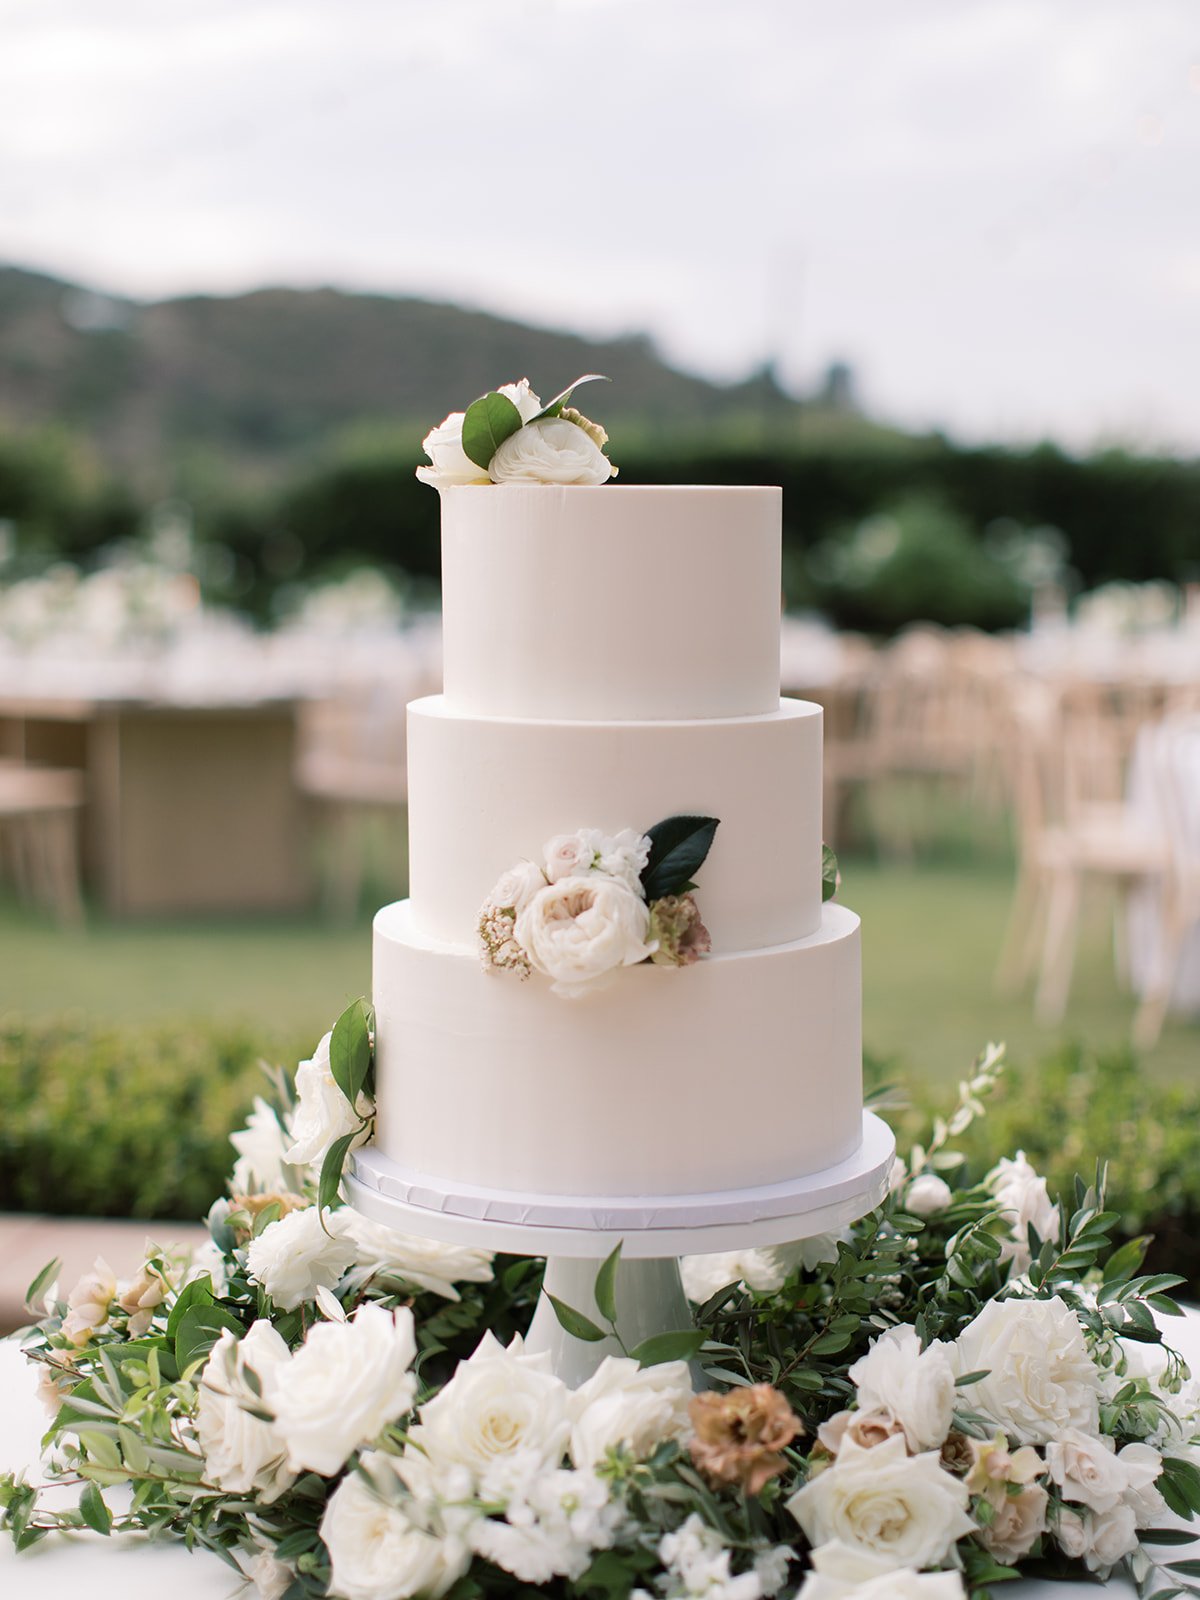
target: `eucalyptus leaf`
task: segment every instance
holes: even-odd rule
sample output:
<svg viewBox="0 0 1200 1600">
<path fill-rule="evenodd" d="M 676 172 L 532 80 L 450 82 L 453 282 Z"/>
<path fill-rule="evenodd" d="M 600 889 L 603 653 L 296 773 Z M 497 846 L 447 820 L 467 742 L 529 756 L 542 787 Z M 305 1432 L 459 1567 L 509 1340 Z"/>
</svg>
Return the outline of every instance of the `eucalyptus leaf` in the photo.
<svg viewBox="0 0 1200 1600">
<path fill-rule="evenodd" d="M 720 819 L 702 816 L 680 815 L 663 820 L 647 830 L 652 843 L 647 864 L 640 876 L 647 902 L 684 892 L 709 853 Z"/>
<path fill-rule="evenodd" d="M 370 1031 L 372 1012 L 368 1001 L 360 998 L 347 1007 L 335 1024 L 331 1034 L 329 1050 L 331 1075 L 352 1107 L 356 1109 L 359 1094 L 366 1088 L 371 1069 L 371 1052 Z"/>
<path fill-rule="evenodd" d="M 56 1257 L 46 1264 L 37 1275 L 27 1289 L 24 1303 L 28 1309 L 41 1312 L 40 1301 L 46 1290 L 53 1281 L 61 1266 L 61 1260 Z"/>
<path fill-rule="evenodd" d="M 822 843 L 822 901 L 826 902 L 834 898 L 838 887 L 838 874 L 839 870 L 837 856 L 829 845 Z"/>
<path fill-rule="evenodd" d="M 643 1366 L 651 1366 L 677 1360 L 689 1360 L 697 1354 L 705 1342 L 707 1333 L 699 1329 L 690 1329 L 663 1333 L 649 1337 L 631 1350 L 629 1354 Z"/>
<path fill-rule="evenodd" d="M 578 378 L 570 385 L 553 398 L 531 421 L 536 421 L 558 417 L 576 389 L 586 383 L 597 381 L 611 381 L 607 376 L 599 374 L 588 374 Z"/>
<path fill-rule="evenodd" d="M 322 1214 L 333 1204 L 337 1197 L 346 1158 L 359 1130 L 354 1130 L 338 1138 L 330 1147 L 323 1159 L 319 1182 L 318 1205 Z"/>
<path fill-rule="evenodd" d="M 110 1535 L 112 1523 L 111 1514 L 104 1500 L 100 1490 L 94 1482 L 89 1482 L 82 1492 L 79 1503 L 79 1511 L 86 1524 L 96 1532 L 105 1536 Z"/>
<path fill-rule="evenodd" d="M 547 1296 L 560 1324 L 569 1335 L 586 1342 L 598 1342 L 604 1340 L 607 1336 L 604 1331 L 582 1313 L 547 1292 Z"/>
<path fill-rule="evenodd" d="M 462 449 L 471 461 L 485 471 L 502 443 L 522 426 L 520 412 L 512 400 L 496 391 L 490 391 L 470 405 L 465 412 L 462 430 Z"/>
<path fill-rule="evenodd" d="M 597 1274 L 594 1287 L 594 1295 L 597 1306 L 602 1316 L 612 1325 L 616 1321 L 615 1283 L 623 1244 L 619 1242 L 602 1264 Z"/>
</svg>

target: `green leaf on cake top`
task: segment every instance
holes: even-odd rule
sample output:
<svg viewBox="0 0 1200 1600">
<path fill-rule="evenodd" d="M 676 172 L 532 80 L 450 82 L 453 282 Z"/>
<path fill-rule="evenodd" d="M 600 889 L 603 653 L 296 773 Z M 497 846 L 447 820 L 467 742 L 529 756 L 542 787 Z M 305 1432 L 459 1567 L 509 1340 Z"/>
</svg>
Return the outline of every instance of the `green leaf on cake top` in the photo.
<svg viewBox="0 0 1200 1600">
<path fill-rule="evenodd" d="M 600 485 L 618 473 L 603 451 L 608 442 L 606 430 L 566 404 L 581 384 L 608 380 L 601 374 L 584 374 L 544 405 L 525 378 L 499 386 L 474 400 L 464 412 L 451 412 L 422 442 L 431 464 L 417 467 L 417 477 L 440 490 L 469 484 L 538 483 L 565 485 Z"/>
</svg>

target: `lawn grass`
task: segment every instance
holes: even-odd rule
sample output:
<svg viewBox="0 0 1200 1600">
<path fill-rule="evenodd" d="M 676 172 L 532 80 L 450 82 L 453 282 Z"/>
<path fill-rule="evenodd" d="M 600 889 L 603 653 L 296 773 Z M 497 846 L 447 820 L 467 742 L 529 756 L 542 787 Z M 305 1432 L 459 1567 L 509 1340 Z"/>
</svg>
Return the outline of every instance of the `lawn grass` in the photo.
<svg viewBox="0 0 1200 1600">
<path fill-rule="evenodd" d="M 1061 1028 L 1036 1024 L 1028 995 L 1005 999 L 994 993 L 993 976 L 1011 891 L 1011 870 L 1000 852 L 953 850 L 932 861 L 902 866 L 853 857 L 844 860 L 841 899 L 863 917 L 865 1047 L 909 1074 L 940 1080 L 956 1080 L 988 1039 L 1005 1039 L 1015 1059 L 1035 1059 L 1066 1038 L 1097 1045 L 1123 1044 L 1128 1037 L 1134 1002 L 1115 984 L 1111 952 L 1111 917 L 1102 903 L 1087 917 L 1068 1017 Z M 370 990 L 370 919 L 339 927 L 317 919 L 111 923 L 94 912 L 85 931 L 64 932 L 35 916 L 4 903 L 0 908 L 0 1008 L 35 1016 L 80 1011 L 96 1019 L 121 1021 L 212 1018 L 261 1024 L 265 1036 L 319 1036 L 349 1000 Z M 1200 1023 L 1172 1019 L 1144 1065 L 1158 1077 L 1183 1077 L 1200 1073 Z"/>
</svg>

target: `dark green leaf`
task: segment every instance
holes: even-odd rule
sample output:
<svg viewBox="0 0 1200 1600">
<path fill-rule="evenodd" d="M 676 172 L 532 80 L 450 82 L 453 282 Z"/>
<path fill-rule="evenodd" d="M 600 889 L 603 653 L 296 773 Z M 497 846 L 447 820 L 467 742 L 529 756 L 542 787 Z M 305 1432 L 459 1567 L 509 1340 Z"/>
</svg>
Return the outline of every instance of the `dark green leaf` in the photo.
<svg viewBox="0 0 1200 1600">
<path fill-rule="evenodd" d="M 536 421 L 559 416 L 566 405 L 575 389 L 586 383 L 594 381 L 612 381 L 604 375 L 596 374 L 588 374 L 578 378 L 570 385 L 553 398 L 532 420 Z"/>
<path fill-rule="evenodd" d="M 587 1342 L 599 1342 L 607 1337 L 604 1331 L 582 1313 L 574 1309 L 547 1292 L 547 1296 L 562 1327 L 572 1336 Z"/>
<path fill-rule="evenodd" d="M 334 1141 L 323 1159 L 319 1182 L 318 1204 L 322 1211 L 331 1206 L 337 1197 L 346 1157 L 357 1134 L 356 1129 Z"/>
<path fill-rule="evenodd" d="M 622 1243 L 619 1242 L 602 1264 L 597 1274 L 594 1287 L 594 1295 L 597 1306 L 602 1316 L 611 1324 L 616 1324 L 615 1286 L 617 1273 L 621 1257 Z"/>
<path fill-rule="evenodd" d="M 836 893 L 838 885 L 838 862 L 836 854 L 829 845 L 822 843 L 822 901 L 826 902 L 833 898 Z"/>
<path fill-rule="evenodd" d="M 703 1330 L 691 1329 L 668 1332 L 652 1336 L 641 1342 L 628 1353 L 643 1366 L 651 1366 L 677 1360 L 689 1360 L 698 1353 L 707 1338 Z"/>
<path fill-rule="evenodd" d="M 360 998 L 347 1007 L 335 1024 L 331 1034 L 329 1050 L 331 1075 L 352 1107 L 357 1108 L 358 1095 L 366 1085 L 371 1066 L 370 1028 L 372 1013 L 368 1001 Z"/>
<path fill-rule="evenodd" d="M 206 1356 L 218 1340 L 223 1329 L 228 1329 L 240 1338 L 245 1330 L 236 1317 L 219 1304 L 212 1303 L 191 1305 L 180 1320 L 175 1337 L 175 1358 L 181 1372 L 196 1361 Z"/>
<path fill-rule="evenodd" d="M 1148 1529 L 1139 1531 L 1138 1537 L 1141 1543 L 1160 1545 L 1179 1545 L 1195 1543 L 1197 1537 L 1195 1531 L 1179 1529 Z"/>
<path fill-rule="evenodd" d="M 700 816 L 679 815 L 666 819 L 647 830 L 651 843 L 650 856 L 640 879 L 648 901 L 680 893 L 705 860 L 711 848 L 719 819 Z"/>
<path fill-rule="evenodd" d="M 522 426 L 520 412 L 512 400 L 495 391 L 490 391 L 469 405 L 465 413 L 462 431 L 462 448 L 471 461 L 486 471 L 500 445 Z"/>
<path fill-rule="evenodd" d="M 96 1532 L 106 1536 L 110 1534 L 112 1521 L 110 1512 L 104 1501 L 100 1490 L 95 1483 L 88 1483 L 81 1495 L 79 1503 L 79 1510 L 86 1524 Z"/>
<path fill-rule="evenodd" d="M 1190 1559 L 1181 1561 L 1166 1563 L 1166 1570 L 1188 1577 L 1200 1577 L 1200 1559 Z"/>
</svg>

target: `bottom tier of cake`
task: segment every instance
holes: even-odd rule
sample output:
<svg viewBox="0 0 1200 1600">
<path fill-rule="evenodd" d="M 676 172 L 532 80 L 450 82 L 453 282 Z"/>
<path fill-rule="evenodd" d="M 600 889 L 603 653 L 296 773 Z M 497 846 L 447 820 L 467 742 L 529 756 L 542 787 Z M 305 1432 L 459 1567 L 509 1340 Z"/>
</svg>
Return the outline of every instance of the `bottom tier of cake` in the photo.
<svg viewBox="0 0 1200 1600">
<path fill-rule="evenodd" d="M 841 906 L 825 906 L 820 931 L 796 943 L 709 958 L 683 970 L 644 965 L 619 971 L 606 987 L 572 1000 L 553 995 L 546 980 L 484 971 L 473 954 L 422 938 L 406 901 L 383 908 L 375 920 L 373 996 L 376 1014 L 377 1145 L 392 1160 L 441 1180 L 549 1195 L 683 1195 L 771 1184 L 827 1168 L 853 1154 L 862 1137 L 859 918 Z"/>
</svg>

